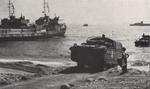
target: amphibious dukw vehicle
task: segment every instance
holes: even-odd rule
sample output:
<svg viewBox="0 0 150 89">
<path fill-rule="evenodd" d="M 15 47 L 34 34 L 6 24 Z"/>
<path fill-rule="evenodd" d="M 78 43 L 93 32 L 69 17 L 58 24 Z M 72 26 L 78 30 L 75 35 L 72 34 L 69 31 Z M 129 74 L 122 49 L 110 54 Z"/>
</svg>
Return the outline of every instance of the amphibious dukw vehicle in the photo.
<svg viewBox="0 0 150 89">
<path fill-rule="evenodd" d="M 137 47 L 141 46 L 139 47 L 146 47 L 150 46 L 150 35 L 147 35 L 143 34 L 142 37 L 135 41 L 135 46 Z"/>
<path fill-rule="evenodd" d="M 95 37 L 91 37 L 87 39 L 85 43 L 83 43 L 80 45 L 75 44 L 70 48 L 71 52 L 71 60 L 77 62 L 78 67 L 84 67 L 86 66 L 94 68 L 100 68 L 100 69 L 116 66 L 118 65 L 117 60 L 118 59 L 122 58 L 122 49 L 123 47 L 121 43 L 116 41 L 109 38 L 106 38 L 104 34 L 101 38 L 101 36 Z"/>
</svg>

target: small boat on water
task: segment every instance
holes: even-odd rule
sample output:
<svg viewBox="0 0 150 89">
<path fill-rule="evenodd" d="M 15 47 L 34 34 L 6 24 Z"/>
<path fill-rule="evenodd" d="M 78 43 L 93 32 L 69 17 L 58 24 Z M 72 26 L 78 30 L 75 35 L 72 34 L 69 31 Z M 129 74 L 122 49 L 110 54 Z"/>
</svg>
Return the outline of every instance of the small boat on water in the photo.
<svg viewBox="0 0 150 89">
<path fill-rule="evenodd" d="M 135 41 L 135 46 L 138 47 L 150 47 L 150 35 L 147 35 L 143 34 L 142 37 Z"/>
<path fill-rule="evenodd" d="M 9 0 L 9 7 L 8 5 L 9 11 L 9 16 L 8 18 L 4 18 L 1 20 L 0 29 L 0 41 L 12 41 L 16 40 L 14 41 L 23 40 L 33 40 L 47 38 L 54 36 L 64 36 L 64 35 L 66 31 L 66 26 L 63 22 L 63 24 L 59 24 L 58 21 L 59 21 L 59 17 L 55 17 L 54 19 L 50 19 L 49 16 L 46 15 L 46 9 L 45 11 L 46 5 L 46 4 L 45 0 L 44 1 L 44 14 L 45 16 L 40 18 L 37 20 L 36 20 L 35 24 L 31 24 L 29 20 L 30 19 L 26 19 L 25 16 L 22 15 L 18 18 L 16 17 L 14 11 L 15 13 L 15 8 L 12 2 Z M 48 2 L 47 5 L 48 7 Z"/>
<path fill-rule="evenodd" d="M 130 26 L 150 26 L 150 24 L 146 23 L 142 23 L 144 22 L 142 21 L 139 23 L 130 24 Z"/>
<path fill-rule="evenodd" d="M 83 26 L 88 26 L 88 24 L 83 24 Z"/>
</svg>

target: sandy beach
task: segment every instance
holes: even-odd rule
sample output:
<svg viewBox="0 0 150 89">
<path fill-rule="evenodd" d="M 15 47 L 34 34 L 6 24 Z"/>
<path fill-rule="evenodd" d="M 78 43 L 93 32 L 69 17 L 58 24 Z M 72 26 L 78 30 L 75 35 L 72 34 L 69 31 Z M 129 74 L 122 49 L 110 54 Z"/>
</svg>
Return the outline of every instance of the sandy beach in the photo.
<svg viewBox="0 0 150 89">
<path fill-rule="evenodd" d="M 138 61 L 132 64 L 133 68 L 128 68 L 128 72 L 124 74 L 120 75 L 121 71 L 119 67 L 111 68 L 103 71 L 97 70 L 88 69 L 84 68 L 84 69 L 79 68 L 74 65 L 67 63 L 62 65 L 58 63 L 53 63 L 56 65 L 49 66 L 51 65 L 37 64 L 32 62 L 22 61 L 12 62 L 8 62 L 4 61 L 6 62 L 0 62 L 0 89 L 149 89 L 150 87 L 150 72 L 138 69 L 135 69 L 134 66 L 143 66 L 143 68 L 146 64 L 144 62 Z"/>
</svg>

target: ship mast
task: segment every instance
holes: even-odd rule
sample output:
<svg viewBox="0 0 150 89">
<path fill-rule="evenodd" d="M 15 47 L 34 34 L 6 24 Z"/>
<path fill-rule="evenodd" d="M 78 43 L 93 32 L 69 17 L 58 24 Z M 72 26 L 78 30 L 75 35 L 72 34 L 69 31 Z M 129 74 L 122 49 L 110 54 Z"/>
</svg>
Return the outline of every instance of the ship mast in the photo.
<svg viewBox="0 0 150 89">
<path fill-rule="evenodd" d="M 14 16 L 15 10 L 13 3 L 9 2 L 11 1 L 9 0 L 8 6 L 9 12 L 9 17 Z"/>
<path fill-rule="evenodd" d="M 10 0 L 9 1 L 8 5 L 9 11 L 9 17 L 11 16 L 10 12 L 11 13 L 10 7 L 11 5 Z"/>
<path fill-rule="evenodd" d="M 44 7 L 43 5 L 44 11 L 43 12 L 45 16 L 48 12 L 49 14 L 49 7 L 48 0 L 46 3 L 46 0 L 44 0 Z"/>
<path fill-rule="evenodd" d="M 43 13 L 46 14 L 46 5 L 45 7 L 46 3 L 45 0 L 44 1 L 44 9 Z"/>
</svg>

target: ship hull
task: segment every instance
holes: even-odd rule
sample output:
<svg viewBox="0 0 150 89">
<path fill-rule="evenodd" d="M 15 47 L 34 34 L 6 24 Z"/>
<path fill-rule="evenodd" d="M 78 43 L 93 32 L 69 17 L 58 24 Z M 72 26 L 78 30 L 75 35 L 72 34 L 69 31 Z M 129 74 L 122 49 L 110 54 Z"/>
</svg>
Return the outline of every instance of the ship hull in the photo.
<svg viewBox="0 0 150 89">
<path fill-rule="evenodd" d="M 57 31 L 53 30 L 55 31 L 49 31 L 45 33 L 38 33 L 30 31 L 31 32 L 23 32 L 25 33 L 18 32 L 17 34 L 17 32 L 13 34 L 12 34 L 6 33 L 8 34 L 4 33 L 0 33 L 0 41 L 31 41 L 35 40 L 44 39 L 50 38 L 55 36 L 59 36 L 63 37 L 65 33 L 65 29 L 64 31 Z M 28 30 L 32 30 L 30 29 L 25 29 Z M 22 29 L 18 29 L 16 30 L 20 30 Z M 15 30 L 13 29 L 12 29 L 10 30 Z"/>
<path fill-rule="evenodd" d="M 150 35 L 146 35 L 144 34 L 141 36 L 143 37 L 135 41 L 135 46 L 138 47 L 150 47 Z"/>
<path fill-rule="evenodd" d="M 136 48 L 137 47 L 150 47 L 150 41 L 145 42 L 137 41 L 135 43 Z"/>
<path fill-rule="evenodd" d="M 150 24 L 130 24 L 130 26 L 150 26 Z"/>
<path fill-rule="evenodd" d="M 52 38 L 50 37 L 57 36 L 62 36 L 63 37 L 65 35 L 61 34 L 58 34 L 54 35 L 52 36 L 52 35 L 38 36 L 24 37 L 0 37 L 0 41 L 30 41 L 43 39 Z"/>
<path fill-rule="evenodd" d="M 61 33 L 53 35 L 48 35 L 38 36 L 24 37 L 0 37 L 0 41 L 30 41 L 37 40 L 50 38 L 56 36 L 63 36 L 61 37 L 65 36 Z"/>
</svg>

